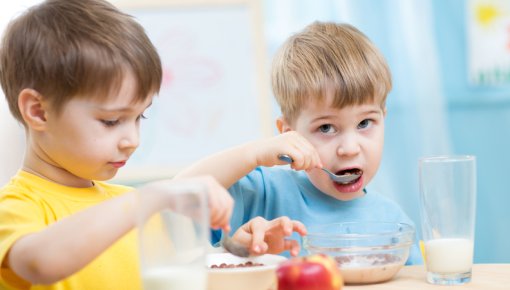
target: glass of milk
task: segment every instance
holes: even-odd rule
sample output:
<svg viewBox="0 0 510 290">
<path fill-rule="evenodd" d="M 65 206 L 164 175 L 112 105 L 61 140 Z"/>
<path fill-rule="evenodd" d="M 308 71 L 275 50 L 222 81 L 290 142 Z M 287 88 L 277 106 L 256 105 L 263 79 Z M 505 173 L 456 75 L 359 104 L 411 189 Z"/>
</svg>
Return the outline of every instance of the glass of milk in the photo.
<svg viewBox="0 0 510 290">
<path fill-rule="evenodd" d="M 471 271 L 473 260 L 476 201 L 476 160 L 474 156 L 437 156 L 421 158 L 419 162 L 420 205 L 421 223 L 425 252 L 425 260 L 427 271 L 427 281 L 432 284 L 449 285 L 457 285 L 466 283 L 471 280 Z"/>
<path fill-rule="evenodd" d="M 206 251 L 209 246 L 209 216 L 205 188 L 198 184 L 184 182 L 178 184 L 168 181 L 150 183 L 138 189 L 138 225 L 140 268 L 144 290 L 205 290 L 207 285 Z"/>
</svg>

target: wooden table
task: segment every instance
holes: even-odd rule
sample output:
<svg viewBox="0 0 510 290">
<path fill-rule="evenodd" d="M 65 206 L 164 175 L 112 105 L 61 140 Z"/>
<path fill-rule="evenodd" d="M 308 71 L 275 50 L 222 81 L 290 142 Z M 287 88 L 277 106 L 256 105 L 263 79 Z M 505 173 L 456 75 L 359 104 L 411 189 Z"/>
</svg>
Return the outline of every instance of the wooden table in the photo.
<svg viewBox="0 0 510 290">
<path fill-rule="evenodd" d="M 446 286 L 430 284 L 426 282 L 426 272 L 424 266 L 409 266 L 403 267 L 393 279 L 385 283 L 366 285 L 348 285 L 344 286 L 343 290 L 402 290 L 404 289 L 409 290 L 413 289 L 422 290 L 432 289 L 436 290 L 463 289 L 489 290 L 494 289 L 501 289 L 510 290 L 510 264 L 474 264 L 472 271 L 472 278 L 471 282 L 458 286 Z"/>
</svg>

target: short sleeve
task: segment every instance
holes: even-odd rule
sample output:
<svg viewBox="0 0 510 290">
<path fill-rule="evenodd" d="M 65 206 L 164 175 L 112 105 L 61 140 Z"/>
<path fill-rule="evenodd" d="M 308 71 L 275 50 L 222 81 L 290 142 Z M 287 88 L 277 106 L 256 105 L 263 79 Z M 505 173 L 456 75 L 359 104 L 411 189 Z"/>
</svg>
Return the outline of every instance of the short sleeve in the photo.
<svg viewBox="0 0 510 290">
<path fill-rule="evenodd" d="M 38 202 L 28 197 L 21 195 L 12 195 L 3 193 L 0 197 L 0 265 L 2 264 L 8 252 L 14 243 L 20 238 L 25 235 L 39 231 L 46 227 L 44 215 Z M 7 282 L 19 289 L 27 289 L 27 283 L 19 278 L 11 271 L 5 268 L 0 268 L 0 285 Z"/>
</svg>

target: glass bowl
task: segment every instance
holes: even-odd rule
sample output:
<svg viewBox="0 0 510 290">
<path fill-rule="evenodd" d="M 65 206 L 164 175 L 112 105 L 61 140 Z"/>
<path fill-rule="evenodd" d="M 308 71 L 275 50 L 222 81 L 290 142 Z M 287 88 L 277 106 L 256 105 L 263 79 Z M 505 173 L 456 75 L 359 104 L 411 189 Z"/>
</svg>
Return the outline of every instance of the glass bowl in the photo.
<svg viewBox="0 0 510 290">
<path fill-rule="evenodd" d="M 336 223 L 313 226 L 308 227 L 308 233 L 303 239 L 303 247 L 311 254 L 322 253 L 335 259 L 341 271 L 346 284 L 363 284 L 383 282 L 392 279 L 408 259 L 410 249 L 414 241 L 415 233 L 414 227 L 408 224 L 385 222 L 348 222 L 344 223 Z"/>
</svg>

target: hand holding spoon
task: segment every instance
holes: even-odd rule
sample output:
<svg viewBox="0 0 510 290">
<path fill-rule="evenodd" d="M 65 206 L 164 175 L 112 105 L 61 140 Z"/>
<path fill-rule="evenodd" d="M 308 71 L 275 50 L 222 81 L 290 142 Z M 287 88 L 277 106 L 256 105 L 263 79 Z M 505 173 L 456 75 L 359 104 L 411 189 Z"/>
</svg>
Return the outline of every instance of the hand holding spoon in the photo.
<svg viewBox="0 0 510 290">
<path fill-rule="evenodd" d="M 338 175 L 332 172 L 325 168 L 321 168 L 323 171 L 327 173 L 332 180 L 339 183 L 346 184 L 355 180 L 361 176 L 358 174 L 348 174 Z M 286 162 L 290 164 L 294 161 L 293 160 L 289 155 L 283 154 L 278 155 L 279 160 Z"/>
</svg>

